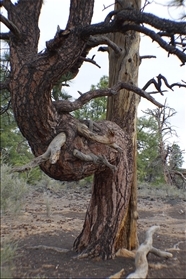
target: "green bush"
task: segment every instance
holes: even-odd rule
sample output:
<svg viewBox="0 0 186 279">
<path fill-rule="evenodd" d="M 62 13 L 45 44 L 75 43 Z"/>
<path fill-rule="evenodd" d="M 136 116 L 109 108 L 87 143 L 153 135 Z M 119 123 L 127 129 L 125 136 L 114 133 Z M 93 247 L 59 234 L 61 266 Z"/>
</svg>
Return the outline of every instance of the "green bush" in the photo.
<svg viewBox="0 0 186 279">
<path fill-rule="evenodd" d="M 24 179 L 19 177 L 19 174 L 11 172 L 11 167 L 8 165 L 3 163 L 1 166 L 1 211 L 4 215 L 6 213 L 13 214 L 18 214 L 23 204 L 24 200 L 25 197 L 28 192 L 28 186 L 25 180 Z"/>
<path fill-rule="evenodd" d="M 2 242 L 1 240 L 1 278 L 12 278 L 12 272 L 14 267 L 13 260 L 15 259 L 17 247 L 17 243 L 14 241 L 8 241 L 3 240 Z"/>
</svg>

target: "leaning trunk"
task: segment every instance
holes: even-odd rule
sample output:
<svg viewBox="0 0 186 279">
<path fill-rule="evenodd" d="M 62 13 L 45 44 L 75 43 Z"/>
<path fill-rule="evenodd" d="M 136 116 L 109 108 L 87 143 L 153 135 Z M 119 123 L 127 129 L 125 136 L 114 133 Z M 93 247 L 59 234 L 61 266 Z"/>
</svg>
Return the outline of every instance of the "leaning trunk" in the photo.
<svg viewBox="0 0 186 279">
<path fill-rule="evenodd" d="M 139 97 L 130 91 L 125 90 L 121 90 L 117 96 L 109 97 L 108 102 L 107 119 L 117 123 L 123 129 L 125 137 L 127 136 L 116 172 L 112 173 L 108 169 L 101 173 L 95 173 L 91 199 L 89 207 L 87 211 L 83 230 L 74 243 L 74 249 L 80 252 L 83 251 L 86 255 L 98 256 L 104 259 L 112 257 L 118 249 L 124 247 L 130 250 L 136 248 L 138 244 L 137 233 L 137 199 L 136 156 L 136 118 L 137 108 L 139 101 Z M 119 81 L 123 81 L 132 83 L 136 85 L 138 78 L 139 56 L 139 35 L 132 31 L 124 35 L 118 34 L 112 34 L 111 40 L 115 42 L 122 50 L 122 54 L 119 56 L 111 49 L 109 49 L 109 85 L 110 87 Z M 133 8 L 140 8 L 140 1 L 138 1 L 138 7 L 135 0 Z M 127 7 L 127 1 L 123 1 L 123 8 Z M 114 9 L 121 9 L 120 5 L 116 4 Z"/>
</svg>

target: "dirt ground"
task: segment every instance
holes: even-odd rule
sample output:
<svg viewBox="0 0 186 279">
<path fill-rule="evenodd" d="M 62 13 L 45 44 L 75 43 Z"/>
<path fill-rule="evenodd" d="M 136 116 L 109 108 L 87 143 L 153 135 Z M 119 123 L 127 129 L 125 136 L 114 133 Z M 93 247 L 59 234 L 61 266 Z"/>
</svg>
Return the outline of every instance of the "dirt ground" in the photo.
<svg viewBox="0 0 186 279">
<path fill-rule="evenodd" d="M 85 187 L 70 188 L 57 191 L 46 191 L 34 190 L 26 197 L 26 204 L 19 215 L 14 217 L 2 216 L 1 225 L 1 234 L 2 240 L 9 238 L 13 239 L 17 241 L 18 247 L 14 261 L 14 265 L 10 267 L 12 270 L 13 278 L 106 278 L 124 268 L 124 273 L 123 278 L 135 270 L 134 259 L 118 257 L 112 260 L 104 261 L 97 261 L 89 259 L 77 259 L 77 254 L 72 249 L 73 242 L 80 232 L 82 228 L 86 209 L 90 198 L 90 189 Z M 173 257 L 169 259 L 163 259 L 150 254 L 148 257 L 149 265 L 149 269 L 148 278 L 186 278 L 186 199 L 168 198 L 145 196 L 147 197 L 140 197 L 138 203 L 139 218 L 138 222 L 139 242 L 142 243 L 145 238 L 145 232 L 153 225 L 160 225 L 160 230 L 155 233 L 153 239 L 153 246 L 172 253 Z M 66 252 L 62 252 L 58 250 L 48 249 L 44 246 L 66 249 L 70 250 Z"/>
</svg>

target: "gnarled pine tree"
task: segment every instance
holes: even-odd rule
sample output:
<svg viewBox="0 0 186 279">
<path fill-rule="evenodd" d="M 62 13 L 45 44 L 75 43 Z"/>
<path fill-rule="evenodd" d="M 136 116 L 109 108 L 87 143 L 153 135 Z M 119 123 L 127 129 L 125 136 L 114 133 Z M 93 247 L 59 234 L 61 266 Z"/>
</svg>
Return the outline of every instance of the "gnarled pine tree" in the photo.
<svg viewBox="0 0 186 279">
<path fill-rule="evenodd" d="M 140 10 L 140 1 L 116 1 L 115 10 L 108 15 L 102 23 L 91 24 L 94 4 L 94 0 L 71 0 L 69 17 L 65 30 L 58 28 L 55 37 L 46 43 L 46 48 L 42 53 L 38 53 L 39 30 L 38 21 L 43 1 L 19 0 L 15 5 L 9 0 L 5 0 L 0 3 L 8 11 L 8 19 L 1 15 L 1 20 L 11 31 L 7 33 L 1 33 L 1 39 L 9 40 L 11 73 L 7 80 L 2 85 L 2 89 L 8 89 L 11 94 L 11 103 L 18 126 L 22 134 L 28 141 L 33 153 L 36 157 L 32 163 L 23 168 L 16 170 L 22 170 L 40 164 L 41 169 L 49 176 L 55 179 L 65 181 L 78 180 L 94 173 L 94 182 L 90 204 L 85 219 L 83 230 L 74 243 L 74 249 L 85 254 L 93 257 L 97 256 L 106 259 L 112 257 L 119 248 L 134 249 L 137 245 L 136 221 L 137 217 L 136 204 L 136 145 L 135 141 L 136 133 L 135 125 L 137 104 L 138 104 L 140 95 L 160 107 L 163 106 L 144 90 L 137 87 L 137 81 L 139 61 L 138 49 L 140 32 L 150 37 L 169 53 L 177 56 L 184 65 L 186 59 L 186 55 L 181 47 L 184 47 L 184 37 L 186 33 L 186 22 L 176 22 L 159 18 L 151 14 L 147 14 Z M 93 90 L 82 95 L 73 102 L 67 100 L 59 101 L 53 101 L 51 97 L 51 90 L 58 80 L 63 76 L 75 77 L 84 61 L 91 60 L 86 58 L 90 49 L 103 43 L 109 45 L 110 73 L 110 88 L 106 89 Z M 70 112 L 82 107 L 87 101 L 100 96 L 109 96 L 107 121 L 95 122 L 81 122 L 73 117 Z M 157 33 L 147 28 L 143 23 L 150 25 L 161 32 Z M 174 33 L 179 35 L 178 42 L 174 39 Z M 164 36 L 171 39 L 170 43 L 164 40 Z M 157 90 L 161 93 L 161 85 Z"/>
</svg>

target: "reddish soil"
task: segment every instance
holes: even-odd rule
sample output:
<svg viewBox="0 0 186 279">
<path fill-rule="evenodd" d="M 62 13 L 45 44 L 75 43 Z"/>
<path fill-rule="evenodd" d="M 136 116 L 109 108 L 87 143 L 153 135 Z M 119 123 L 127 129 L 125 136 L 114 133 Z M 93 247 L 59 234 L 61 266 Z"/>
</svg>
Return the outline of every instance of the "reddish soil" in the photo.
<svg viewBox="0 0 186 279">
<path fill-rule="evenodd" d="M 14 260 L 14 266 L 12 270 L 13 278 L 106 278 L 119 271 L 124 267 L 124 273 L 123 278 L 135 270 L 134 259 L 118 257 L 112 260 L 104 261 L 98 261 L 91 259 L 77 259 L 77 254 L 71 249 L 74 241 L 80 232 L 83 225 L 84 217 L 86 209 L 90 196 L 90 190 L 87 188 L 64 189 L 59 191 L 44 193 L 40 191 L 33 191 L 27 198 L 26 204 L 18 217 L 3 216 L 1 221 L 2 239 L 12 238 L 18 242 L 17 254 Z M 139 199 L 138 205 L 139 215 L 138 225 L 139 239 L 140 244 L 145 240 L 145 232 L 153 225 L 160 225 L 160 230 L 155 233 L 153 239 L 153 246 L 157 248 L 171 252 L 173 257 L 166 260 L 151 254 L 148 256 L 149 266 L 148 278 L 186 278 L 186 203 L 183 199 L 148 197 Z M 70 250 L 63 253 L 38 245 L 44 245 L 50 247 L 63 248 Z"/>
</svg>

